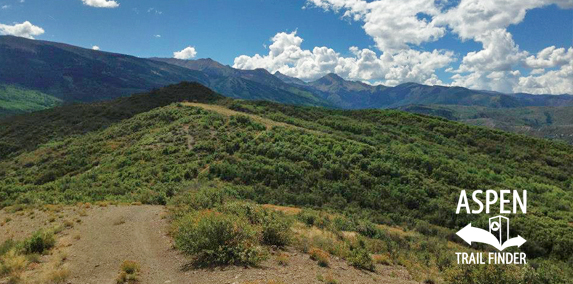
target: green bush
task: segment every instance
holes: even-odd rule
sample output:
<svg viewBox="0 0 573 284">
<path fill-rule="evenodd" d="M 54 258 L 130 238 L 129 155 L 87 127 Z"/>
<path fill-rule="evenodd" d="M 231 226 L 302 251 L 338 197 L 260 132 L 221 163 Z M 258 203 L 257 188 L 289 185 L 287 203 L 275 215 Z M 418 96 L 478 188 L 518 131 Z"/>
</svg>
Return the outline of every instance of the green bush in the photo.
<svg viewBox="0 0 573 284">
<path fill-rule="evenodd" d="M 309 226 L 315 226 L 321 228 L 325 228 L 330 225 L 330 219 L 322 214 L 314 210 L 304 209 L 297 215 L 297 216 L 299 220 L 300 220 L 304 223 Z"/>
<path fill-rule="evenodd" d="M 55 240 L 53 232 L 41 230 L 34 233 L 30 238 L 26 239 L 23 243 L 23 249 L 26 254 L 31 254 L 36 253 L 41 254 L 50 249 L 55 245 Z"/>
<path fill-rule="evenodd" d="M 256 204 L 248 202 L 240 201 L 235 201 L 231 202 L 228 202 L 217 208 L 222 212 L 226 214 L 237 216 L 244 218 L 251 224 L 258 225 L 262 223 L 266 213 L 264 209 L 260 206 Z"/>
<path fill-rule="evenodd" d="M 262 242 L 267 245 L 273 245 L 281 247 L 285 246 L 289 244 L 292 238 L 291 223 L 286 217 L 278 213 L 268 211 L 263 218 L 262 225 Z"/>
<path fill-rule="evenodd" d="M 203 266 L 235 264 L 239 265 L 256 265 L 265 258 L 257 242 L 257 233 L 250 223 L 243 218 L 236 216 L 205 210 L 188 214 L 178 221 L 176 234 L 175 238 L 177 247 L 185 253 L 194 257 L 195 261 L 195 265 Z"/>
<path fill-rule="evenodd" d="M 365 248 L 357 248 L 353 250 L 352 250 L 347 260 L 349 264 L 357 268 L 373 271 L 374 270 L 374 266 L 372 258 L 369 253 Z"/>
</svg>

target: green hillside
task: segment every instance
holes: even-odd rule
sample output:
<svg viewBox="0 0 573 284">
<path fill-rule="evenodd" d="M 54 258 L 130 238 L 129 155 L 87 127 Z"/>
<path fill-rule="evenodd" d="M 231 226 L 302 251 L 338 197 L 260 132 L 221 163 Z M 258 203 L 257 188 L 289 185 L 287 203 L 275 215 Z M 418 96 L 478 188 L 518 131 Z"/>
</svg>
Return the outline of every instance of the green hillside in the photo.
<svg viewBox="0 0 573 284">
<path fill-rule="evenodd" d="M 560 283 L 572 279 L 573 229 L 573 146 L 467 125 L 442 119 L 392 110 L 347 111 L 225 99 L 197 84 L 180 84 L 150 93 L 79 108 L 57 108 L 10 120 L 0 121 L 0 205 L 89 202 L 107 200 L 167 204 L 198 184 L 214 182 L 237 197 L 258 202 L 319 209 L 338 213 L 367 222 L 354 229 L 364 235 L 406 252 L 425 251 L 412 256 L 412 270 L 431 268 L 447 272 L 453 255 L 440 250 L 448 246 L 448 240 L 463 243 L 453 233 L 470 222 L 475 226 L 487 227 L 488 215 L 455 215 L 460 190 L 493 189 L 527 189 L 529 202 L 527 215 L 512 215 L 512 230 L 529 240 L 520 249 L 527 252 L 531 267 L 518 271 L 520 279 L 533 279 L 529 283 Z M 381 236 L 366 225 L 374 223 L 401 227 L 421 232 L 426 240 L 416 239 L 416 243 L 404 242 Z M 13 131 L 29 134 L 24 139 Z"/>
<path fill-rule="evenodd" d="M 411 105 L 399 108 L 405 111 L 430 115 L 439 116 L 452 120 L 454 120 L 473 125 L 482 126 L 499 129 L 505 131 L 523 134 L 541 138 L 561 140 L 573 145 L 573 107 L 569 106 L 551 107 L 537 106 L 501 109 L 475 106 L 431 105 Z"/>
<path fill-rule="evenodd" d="M 13 86 L 7 85 L 0 85 L 0 117 L 11 115 L 36 111 L 53 107 L 61 104 L 62 102 L 60 99 L 47 95 L 37 91 L 28 90 Z"/>
</svg>

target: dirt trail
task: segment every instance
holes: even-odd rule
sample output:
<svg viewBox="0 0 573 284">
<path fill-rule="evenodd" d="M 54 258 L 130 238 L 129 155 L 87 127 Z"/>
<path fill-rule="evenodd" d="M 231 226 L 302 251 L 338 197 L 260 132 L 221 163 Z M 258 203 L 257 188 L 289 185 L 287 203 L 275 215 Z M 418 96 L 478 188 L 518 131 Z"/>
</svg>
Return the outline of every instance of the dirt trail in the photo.
<svg viewBox="0 0 573 284">
<path fill-rule="evenodd" d="M 120 206 L 110 205 L 87 208 L 68 207 L 57 213 L 64 216 L 55 223 L 65 220 L 81 220 L 60 234 L 61 249 L 66 251 L 67 257 L 64 264 L 70 269 L 70 276 L 65 283 L 74 284 L 114 284 L 119 273 L 121 263 L 126 260 L 137 261 L 141 267 L 139 278 L 141 284 L 161 284 L 165 283 L 182 284 L 259 284 L 274 283 L 278 284 L 291 283 L 295 284 L 322 283 L 318 278 L 331 276 L 340 283 L 399 283 L 410 284 L 414 282 L 405 268 L 398 266 L 387 266 L 377 265 L 376 272 L 361 271 L 350 266 L 342 259 L 331 257 L 330 266 L 326 268 L 318 266 L 308 255 L 291 248 L 279 253 L 288 254 L 288 266 L 278 265 L 276 253 L 272 253 L 259 267 L 249 268 L 232 266 L 209 269 L 186 269 L 190 262 L 173 247 L 172 240 L 168 235 L 169 222 L 163 218 L 165 209 L 161 206 Z M 0 228 L 0 239 L 14 238 L 22 239 L 35 230 L 56 224 L 47 221 L 52 213 L 35 211 L 34 218 L 29 221 L 31 214 L 17 214 L 0 211 L 1 219 L 10 217 L 14 219 Z M 25 230 L 17 230 L 18 224 L 28 224 Z"/>
<path fill-rule="evenodd" d="M 183 105 L 202 108 L 206 110 L 213 111 L 227 116 L 242 115 L 250 117 L 251 119 L 264 125 L 267 129 L 271 129 L 272 127 L 277 126 L 305 131 L 310 132 L 317 134 L 326 134 L 319 131 L 303 128 L 290 124 L 282 122 L 278 122 L 270 119 L 255 115 L 247 113 L 235 111 L 219 105 L 215 105 L 198 103 L 185 102 Z"/>
<path fill-rule="evenodd" d="M 184 273 L 178 273 L 184 260 L 172 247 L 170 239 L 167 235 L 167 224 L 160 216 L 164 209 L 159 206 L 110 206 L 97 208 L 89 211 L 89 215 L 85 217 L 81 225 L 76 227 L 81 238 L 70 248 L 69 259 L 71 274 L 70 283 L 92 283 L 96 284 L 115 283 L 121 263 L 125 260 L 137 261 L 141 266 L 141 277 L 142 283 L 184 283 Z"/>
</svg>

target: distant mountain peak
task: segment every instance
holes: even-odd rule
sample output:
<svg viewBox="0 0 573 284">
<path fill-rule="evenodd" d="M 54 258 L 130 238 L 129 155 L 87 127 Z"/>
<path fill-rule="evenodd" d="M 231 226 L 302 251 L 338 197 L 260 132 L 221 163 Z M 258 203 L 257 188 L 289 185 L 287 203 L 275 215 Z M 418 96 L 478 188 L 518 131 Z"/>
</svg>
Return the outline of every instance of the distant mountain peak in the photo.
<svg viewBox="0 0 573 284">
<path fill-rule="evenodd" d="M 330 73 L 311 83 L 314 85 L 340 85 L 348 82 L 338 75 L 333 73 Z"/>
<path fill-rule="evenodd" d="M 305 84 L 307 83 L 300 79 L 286 75 L 280 72 L 281 71 L 276 71 L 273 75 L 281 80 L 286 83 L 290 84 L 303 85 L 307 85 Z"/>
<path fill-rule="evenodd" d="M 345 80 L 341 77 L 338 75 L 334 73 L 329 73 L 323 77 L 323 79 L 327 79 L 333 81 L 340 82 L 344 82 Z"/>
</svg>

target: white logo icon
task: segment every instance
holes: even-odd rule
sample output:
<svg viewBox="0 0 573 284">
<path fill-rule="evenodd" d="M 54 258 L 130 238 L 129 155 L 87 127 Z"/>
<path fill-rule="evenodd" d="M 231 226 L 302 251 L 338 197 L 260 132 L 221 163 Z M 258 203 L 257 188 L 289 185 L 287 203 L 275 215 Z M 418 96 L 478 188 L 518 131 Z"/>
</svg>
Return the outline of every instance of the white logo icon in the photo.
<svg viewBox="0 0 573 284">
<path fill-rule="evenodd" d="M 489 244 L 500 251 L 502 251 L 509 247 L 515 246 L 519 247 L 527 241 L 520 236 L 509 239 L 509 219 L 502 216 L 497 216 L 489 219 L 489 232 L 480 228 L 472 227 L 471 223 L 456 233 L 461 238 L 470 245 L 474 242 Z"/>
</svg>

